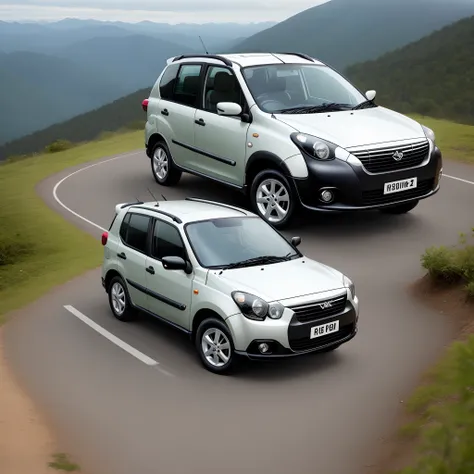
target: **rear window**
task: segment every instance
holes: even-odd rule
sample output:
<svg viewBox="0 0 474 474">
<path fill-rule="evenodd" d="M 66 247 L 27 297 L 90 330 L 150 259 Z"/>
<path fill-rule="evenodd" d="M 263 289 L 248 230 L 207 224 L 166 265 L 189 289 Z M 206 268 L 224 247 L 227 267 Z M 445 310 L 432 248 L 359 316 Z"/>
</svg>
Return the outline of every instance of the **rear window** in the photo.
<svg viewBox="0 0 474 474">
<path fill-rule="evenodd" d="M 146 248 L 149 224 L 151 217 L 134 213 L 127 213 L 122 223 L 120 231 L 120 235 L 124 243 L 128 246 L 142 253 L 146 253 Z"/>
</svg>

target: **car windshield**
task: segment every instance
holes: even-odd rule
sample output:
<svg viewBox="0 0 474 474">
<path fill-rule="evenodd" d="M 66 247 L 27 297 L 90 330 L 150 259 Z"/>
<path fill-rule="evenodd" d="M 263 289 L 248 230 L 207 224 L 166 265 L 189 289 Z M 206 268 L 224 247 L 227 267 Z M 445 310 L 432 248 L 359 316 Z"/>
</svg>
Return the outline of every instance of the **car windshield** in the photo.
<svg viewBox="0 0 474 474">
<path fill-rule="evenodd" d="M 283 237 L 264 221 L 257 217 L 238 217 L 236 218 L 223 218 L 191 223 L 186 226 L 186 234 L 194 252 L 201 266 L 208 268 L 235 268 L 263 264 L 275 263 L 300 257 L 300 253 L 293 248 Z"/>
<path fill-rule="evenodd" d="M 269 65 L 243 68 L 243 74 L 249 88 L 259 108 L 268 113 L 315 113 L 329 111 L 348 110 L 366 101 L 365 97 L 343 77 L 328 66 L 322 65 L 288 64 Z"/>
</svg>

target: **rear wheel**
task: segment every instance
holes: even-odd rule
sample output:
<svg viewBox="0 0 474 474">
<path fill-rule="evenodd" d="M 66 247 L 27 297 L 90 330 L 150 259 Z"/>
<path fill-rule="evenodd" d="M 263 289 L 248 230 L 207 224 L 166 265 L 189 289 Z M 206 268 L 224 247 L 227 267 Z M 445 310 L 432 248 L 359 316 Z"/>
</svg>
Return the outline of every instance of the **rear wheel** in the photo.
<svg viewBox="0 0 474 474">
<path fill-rule="evenodd" d="M 381 212 L 387 214 L 391 214 L 395 215 L 400 214 L 404 214 L 409 212 L 415 208 L 418 205 L 419 201 L 417 200 L 411 202 L 393 206 L 386 207 L 380 209 Z"/>
<path fill-rule="evenodd" d="M 165 142 L 160 141 L 154 145 L 151 160 L 151 166 L 153 175 L 155 179 L 160 185 L 167 186 L 172 186 L 177 184 L 181 178 L 182 172 L 178 169 L 176 167 L 172 159 L 171 154 Z"/>
<path fill-rule="evenodd" d="M 134 308 L 130 305 L 130 300 L 126 286 L 123 280 L 120 276 L 115 276 L 110 282 L 108 292 L 109 304 L 113 314 L 117 319 L 124 322 L 131 321 L 135 318 L 135 313 Z"/>
<path fill-rule="evenodd" d="M 275 170 L 264 170 L 257 174 L 252 183 L 250 193 L 250 198 L 252 207 L 257 214 L 276 228 L 284 228 L 289 224 L 293 216 L 295 208 L 295 195 L 292 187 L 288 180 L 279 172 Z"/>
</svg>

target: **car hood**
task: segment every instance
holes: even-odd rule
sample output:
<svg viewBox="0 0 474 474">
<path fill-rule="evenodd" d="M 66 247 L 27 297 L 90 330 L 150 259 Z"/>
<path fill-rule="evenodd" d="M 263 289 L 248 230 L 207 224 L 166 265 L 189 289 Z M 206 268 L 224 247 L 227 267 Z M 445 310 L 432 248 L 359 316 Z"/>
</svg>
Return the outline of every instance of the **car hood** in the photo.
<svg viewBox="0 0 474 474">
<path fill-rule="evenodd" d="M 333 143 L 343 148 L 347 148 L 393 141 L 424 138 L 425 134 L 420 124 L 406 116 L 380 106 L 374 108 L 326 113 L 291 115 L 293 114 L 275 114 L 276 118 L 299 132 L 309 134 Z"/>
<path fill-rule="evenodd" d="M 269 265 L 248 267 L 237 269 L 210 272 L 208 278 L 208 285 L 225 292 L 238 291 L 248 292 L 269 302 L 302 296 L 342 288 L 343 286 L 343 274 L 338 271 L 320 263 L 305 257 L 289 261 Z"/>
</svg>

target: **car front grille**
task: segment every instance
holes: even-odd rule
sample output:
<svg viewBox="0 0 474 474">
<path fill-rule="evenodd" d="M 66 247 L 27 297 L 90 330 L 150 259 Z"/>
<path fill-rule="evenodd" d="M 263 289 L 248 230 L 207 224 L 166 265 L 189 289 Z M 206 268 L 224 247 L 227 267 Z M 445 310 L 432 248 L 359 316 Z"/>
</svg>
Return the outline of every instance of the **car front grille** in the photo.
<svg viewBox="0 0 474 474">
<path fill-rule="evenodd" d="M 338 332 L 317 338 L 311 339 L 307 336 L 298 338 L 289 338 L 289 342 L 290 348 L 294 351 L 302 351 L 314 349 L 333 343 L 336 343 L 345 339 L 349 337 L 353 333 L 354 329 L 354 325 L 353 323 L 342 327 Z"/>
<path fill-rule="evenodd" d="M 427 158 L 429 151 L 429 145 L 428 141 L 423 141 L 406 145 L 387 147 L 369 150 L 360 150 L 351 152 L 351 154 L 358 158 L 362 163 L 365 169 L 371 173 L 381 173 L 398 171 L 418 166 Z M 397 161 L 395 157 L 400 157 L 402 153 L 404 155 Z"/>
<path fill-rule="evenodd" d="M 403 191 L 386 195 L 383 194 L 383 188 L 362 192 L 362 198 L 363 206 L 368 206 L 384 204 L 422 197 L 434 189 L 434 179 L 430 179 L 428 180 L 423 180 L 418 182 L 417 188 Z"/>
<path fill-rule="evenodd" d="M 347 299 L 347 295 L 344 295 L 322 301 L 314 302 L 296 306 L 291 306 L 288 308 L 295 312 L 296 318 L 298 321 L 303 323 L 308 322 L 315 321 L 341 313 L 345 308 Z"/>
</svg>

